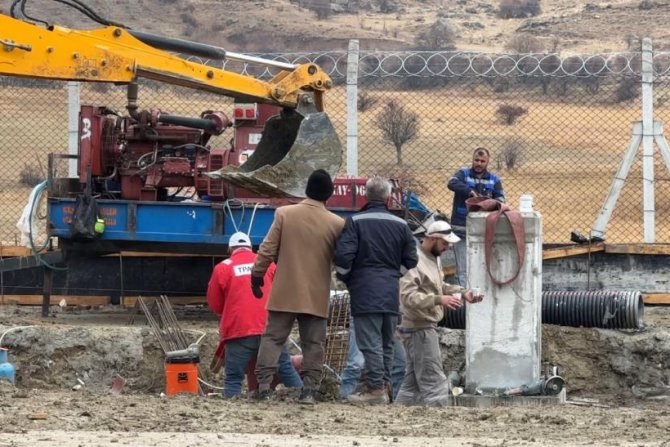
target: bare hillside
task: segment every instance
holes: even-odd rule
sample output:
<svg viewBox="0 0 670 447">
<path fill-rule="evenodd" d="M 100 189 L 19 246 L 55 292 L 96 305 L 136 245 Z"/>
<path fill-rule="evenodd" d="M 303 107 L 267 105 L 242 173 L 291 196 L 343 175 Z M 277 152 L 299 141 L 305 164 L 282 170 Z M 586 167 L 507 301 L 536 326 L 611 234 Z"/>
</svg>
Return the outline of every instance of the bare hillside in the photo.
<svg viewBox="0 0 670 447">
<path fill-rule="evenodd" d="M 499 11 L 502 0 L 187 0 L 82 0 L 103 17 L 137 29 L 219 45 L 233 51 L 294 51 L 344 49 L 349 39 L 358 38 L 364 49 L 398 49 L 439 47 L 483 51 L 502 51 L 515 35 L 536 37 L 541 45 L 540 51 L 558 50 L 568 52 L 621 51 L 638 45 L 637 37 L 648 36 L 654 38 L 657 49 L 670 41 L 670 32 L 665 22 L 670 15 L 670 0 L 613 0 L 606 2 L 574 0 L 539 0 L 540 13 L 534 17 L 503 19 Z M 28 0 L 26 10 L 29 16 L 70 27 L 87 28 L 94 26 L 92 22 L 76 11 L 54 0 Z M 426 38 L 426 33 L 437 20 L 447 28 L 447 39 L 434 41 Z M 3 13 L 7 13 L 10 6 L 2 6 Z"/>
</svg>

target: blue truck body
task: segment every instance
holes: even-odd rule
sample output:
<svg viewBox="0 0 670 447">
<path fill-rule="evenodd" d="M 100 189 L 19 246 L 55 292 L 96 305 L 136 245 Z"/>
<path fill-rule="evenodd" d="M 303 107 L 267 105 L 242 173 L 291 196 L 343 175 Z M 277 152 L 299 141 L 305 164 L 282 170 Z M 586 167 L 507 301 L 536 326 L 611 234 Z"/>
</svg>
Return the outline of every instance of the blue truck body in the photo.
<svg viewBox="0 0 670 447">
<path fill-rule="evenodd" d="M 273 222 L 276 205 L 251 205 L 238 202 L 209 203 L 195 202 L 157 202 L 122 200 L 97 200 L 98 214 L 105 220 L 105 230 L 99 237 L 100 241 L 119 242 L 135 242 L 154 243 L 164 246 L 168 252 L 171 244 L 196 244 L 225 246 L 230 236 L 237 231 L 248 233 L 253 245 L 260 245 Z M 67 198 L 49 198 L 49 230 L 51 235 L 65 240 L 72 238 L 70 223 L 74 212 L 75 200 Z M 343 218 L 353 213 L 350 209 L 330 209 Z"/>
</svg>

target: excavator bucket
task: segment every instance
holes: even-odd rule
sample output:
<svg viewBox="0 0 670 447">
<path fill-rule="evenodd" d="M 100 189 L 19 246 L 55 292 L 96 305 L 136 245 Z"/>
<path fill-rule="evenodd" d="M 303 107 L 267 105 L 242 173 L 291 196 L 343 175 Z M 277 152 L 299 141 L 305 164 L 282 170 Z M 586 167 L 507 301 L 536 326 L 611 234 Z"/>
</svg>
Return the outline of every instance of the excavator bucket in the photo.
<svg viewBox="0 0 670 447">
<path fill-rule="evenodd" d="M 313 106 L 308 108 L 284 109 L 280 114 L 269 119 L 265 124 L 261 139 L 254 152 L 245 163 L 238 167 L 229 166 L 217 171 L 207 173 L 210 177 L 223 180 L 228 183 L 268 197 L 304 197 L 308 177 L 315 169 L 324 169 L 334 177 L 338 171 L 342 162 L 342 147 L 333 125 L 325 112 L 319 112 Z"/>
</svg>

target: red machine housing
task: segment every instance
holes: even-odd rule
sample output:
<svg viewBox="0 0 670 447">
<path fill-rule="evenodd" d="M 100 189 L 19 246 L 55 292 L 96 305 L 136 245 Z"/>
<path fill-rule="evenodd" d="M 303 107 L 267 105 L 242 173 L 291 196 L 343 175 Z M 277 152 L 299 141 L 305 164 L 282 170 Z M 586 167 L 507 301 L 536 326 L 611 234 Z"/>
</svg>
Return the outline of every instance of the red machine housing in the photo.
<svg viewBox="0 0 670 447">
<path fill-rule="evenodd" d="M 160 112 L 154 111 L 140 113 L 141 121 L 128 117 L 120 117 L 111 113 L 106 107 L 83 106 L 80 113 L 79 179 L 85 185 L 91 182 L 96 192 L 109 192 L 110 184 L 113 191 L 117 189 L 122 199 L 155 201 L 164 199 L 167 194 L 167 188 L 196 186 L 196 179 L 211 169 L 210 164 L 210 150 L 205 145 L 211 135 L 200 129 L 177 125 L 159 123 Z"/>
<path fill-rule="evenodd" d="M 269 118 L 279 113 L 280 109 L 270 105 L 250 103 L 234 105 L 232 124 L 222 112 L 204 112 L 202 116 L 217 122 L 216 133 L 233 124 L 234 134 L 229 148 L 210 148 L 207 144 L 213 132 L 198 128 L 168 123 L 162 121 L 181 121 L 189 122 L 190 118 L 172 118 L 156 109 L 137 113 L 135 117 L 119 116 L 106 107 L 82 106 L 80 116 L 79 178 L 83 188 L 90 184 L 94 193 L 105 194 L 129 200 L 157 201 L 169 199 L 168 188 L 194 188 L 201 199 L 212 201 L 236 200 L 279 205 L 296 201 L 296 199 L 278 199 L 263 197 L 240 188 L 225 184 L 222 180 L 209 178 L 205 173 L 233 165 L 240 165 L 251 155 L 260 140 L 264 124 Z M 333 208 L 358 209 L 365 204 L 365 178 L 334 178 L 335 192 L 327 204 Z M 401 193 L 394 187 L 393 208 L 401 207 Z"/>
</svg>

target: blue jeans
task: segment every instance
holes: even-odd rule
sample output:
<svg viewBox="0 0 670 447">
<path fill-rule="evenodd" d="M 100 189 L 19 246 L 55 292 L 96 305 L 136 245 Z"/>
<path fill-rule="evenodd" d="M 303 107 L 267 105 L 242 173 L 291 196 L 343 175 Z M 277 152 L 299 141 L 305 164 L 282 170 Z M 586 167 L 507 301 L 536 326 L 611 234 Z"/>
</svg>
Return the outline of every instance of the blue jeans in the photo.
<svg viewBox="0 0 670 447">
<path fill-rule="evenodd" d="M 225 342 L 225 366 L 224 389 L 223 396 L 226 398 L 232 398 L 240 395 L 245 372 L 250 361 L 257 356 L 261 337 L 259 336 L 251 336 L 228 340 Z M 287 387 L 301 388 L 303 386 L 302 381 L 292 365 L 289 356 L 288 350 L 285 345 L 281 352 L 277 372 L 282 383 Z"/>
<path fill-rule="evenodd" d="M 392 371 L 392 365 L 394 357 L 394 334 L 398 320 L 397 315 L 380 313 L 381 314 L 367 314 L 354 317 L 355 322 L 355 331 L 357 344 L 365 359 L 366 375 L 365 380 L 368 390 L 374 390 L 384 388 L 385 381 L 391 383 Z"/>
<path fill-rule="evenodd" d="M 365 360 L 356 342 L 354 322 L 350 321 L 349 336 L 349 342 L 347 363 L 341 375 L 341 381 L 339 393 L 341 398 L 345 398 L 354 393 L 365 366 Z M 404 379 L 406 364 L 406 354 L 402 342 L 394 337 L 393 344 L 393 358 L 391 370 L 391 382 L 394 399 L 397 394 Z"/>
<path fill-rule="evenodd" d="M 341 382 L 339 392 L 341 398 L 345 398 L 352 394 L 356 391 L 357 385 L 365 364 L 365 360 L 357 345 L 356 340 L 353 320 L 351 320 L 349 330 L 349 340 L 347 360 L 346 365 L 341 374 Z"/>
</svg>

